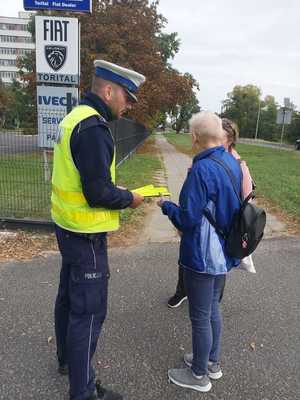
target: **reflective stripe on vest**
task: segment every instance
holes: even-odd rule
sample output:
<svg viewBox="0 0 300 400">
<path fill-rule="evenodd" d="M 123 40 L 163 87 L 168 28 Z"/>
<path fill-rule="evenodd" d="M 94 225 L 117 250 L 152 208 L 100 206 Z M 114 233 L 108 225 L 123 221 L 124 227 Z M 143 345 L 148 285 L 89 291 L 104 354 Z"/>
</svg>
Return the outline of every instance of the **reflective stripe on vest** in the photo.
<svg viewBox="0 0 300 400">
<path fill-rule="evenodd" d="M 82 189 L 79 172 L 74 164 L 71 152 L 70 143 L 71 136 L 74 129 L 80 122 L 93 115 L 99 115 L 94 108 L 85 105 L 81 105 L 74 108 L 62 121 L 59 126 L 60 132 L 60 137 L 54 147 L 54 155 L 52 181 L 51 210 L 51 214 L 53 219 L 56 224 L 68 230 L 77 232 L 90 233 L 105 232 L 117 230 L 119 227 L 119 211 L 102 208 L 91 208 L 88 204 L 83 194 Z M 110 168 L 111 176 L 113 183 L 115 183 L 115 150 L 113 160 Z"/>
</svg>

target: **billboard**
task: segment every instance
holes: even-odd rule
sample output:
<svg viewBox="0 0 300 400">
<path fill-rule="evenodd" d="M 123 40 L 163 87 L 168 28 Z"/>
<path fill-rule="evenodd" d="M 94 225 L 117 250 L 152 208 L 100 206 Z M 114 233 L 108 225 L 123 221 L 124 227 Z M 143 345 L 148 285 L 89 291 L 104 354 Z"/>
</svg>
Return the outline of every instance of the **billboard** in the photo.
<svg viewBox="0 0 300 400">
<path fill-rule="evenodd" d="M 57 139 L 58 131 L 58 126 L 67 113 L 67 106 L 75 107 L 78 103 L 78 89 L 73 87 L 45 86 L 37 86 L 37 100 L 38 122 L 38 146 L 45 148 L 53 148 L 54 144 Z"/>
<path fill-rule="evenodd" d="M 23 0 L 24 8 L 26 10 L 60 10 L 78 12 L 91 12 L 92 0 L 62 0 L 64 1 L 58 0 Z"/>
<path fill-rule="evenodd" d="M 79 81 L 79 30 L 78 19 L 74 18 L 57 17 L 39 16 L 35 16 L 36 42 L 36 60 L 37 82 L 76 85 Z"/>
</svg>

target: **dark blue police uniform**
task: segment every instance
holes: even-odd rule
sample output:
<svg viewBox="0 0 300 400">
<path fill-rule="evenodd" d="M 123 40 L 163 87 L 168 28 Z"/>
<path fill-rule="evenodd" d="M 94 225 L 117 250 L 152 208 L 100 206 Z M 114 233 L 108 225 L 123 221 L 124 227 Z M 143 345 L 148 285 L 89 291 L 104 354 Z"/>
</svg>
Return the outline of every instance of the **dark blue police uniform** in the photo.
<svg viewBox="0 0 300 400">
<path fill-rule="evenodd" d="M 89 399 L 95 390 L 95 373 L 91 365 L 91 360 L 95 351 L 103 322 L 106 316 L 109 273 L 106 233 L 80 234 L 63 229 L 56 225 L 56 234 L 59 247 L 62 257 L 62 264 L 59 287 L 55 305 L 55 328 L 57 344 L 57 355 L 60 366 L 68 366 L 70 385 L 70 399 L 75 400 Z M 84 195 L 90 207 L 103 207 L 111 209 L 122 209 L 128 207 L 134 198 L 129 191 L 119 189 L 111 182 L 110 169 L 114 152 L 114 143 L 108 128 L 107 123 L 98 117 L 92 116 L 81 122 L 73 131 L 70 142 L 72 157 L 80 176 Z M 101 99 L 95 94 L 88 92 L 81 103 L 93 107 L 107 121 L 112 121 L 112 115 L 109 109 Z"/>
</svg>

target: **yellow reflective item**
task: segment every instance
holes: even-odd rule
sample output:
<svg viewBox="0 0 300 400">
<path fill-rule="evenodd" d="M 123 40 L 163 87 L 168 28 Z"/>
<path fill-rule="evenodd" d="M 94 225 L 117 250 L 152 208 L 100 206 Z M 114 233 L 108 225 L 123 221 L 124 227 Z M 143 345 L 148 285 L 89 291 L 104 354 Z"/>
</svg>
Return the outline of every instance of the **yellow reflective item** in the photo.
<svg viewBox="0 0 300 400">
<path fill-rule="evenodd" d="M 134 193 L 140 194 L 141 195 L 145 197 L 152 197 L 167 196 L 171 196 L 171 194 L 166 187 L 156 187 L 153 185 L 147 185 L 136 189 L 130 190 Z"/>
<path fill-rule="evenodd" d="M 107 232 L 119 229 L 119 211 L 97 207 L 91 208 L 84 197 L 79 173 L 73 161 L 70 145 L 70 139 L 75 126 L 85 119 L 93 115 L 99 115 L 94 108 L 84 105 L 79 105 L 72 110 L 60 123 L 60 128 L 62 132 L 60 139 L 54 146 L 54 164 L 52 178 L 51 213 L 53 221 L 62 228 L 76 232 L 90 233 Z M 115 183 L 115 150 L 110 170 L 112 182 Z"/>
</svg>

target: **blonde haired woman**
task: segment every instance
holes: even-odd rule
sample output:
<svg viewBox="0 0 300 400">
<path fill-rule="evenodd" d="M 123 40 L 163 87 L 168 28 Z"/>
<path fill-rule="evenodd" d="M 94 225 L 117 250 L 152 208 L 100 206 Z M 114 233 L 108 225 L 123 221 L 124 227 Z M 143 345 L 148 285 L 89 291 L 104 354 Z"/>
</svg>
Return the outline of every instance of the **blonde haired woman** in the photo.
<svg viewBox="0 0 300 400">
<path fill-rule="evenodd" d="M 221 119 L 213 113 L 207 112 L 202 112 L 193 116 L 190 122 L 190 129 L 193 146 L 196 154 L 181 191 L 178 206 L 172 202 L 161 200 L 158 204 L 176 228 L 182 232 L 179 255 L 179 263 L 183 273 L 184 284 L 189 303 L 189 311 L 192 327 L 192 353 L 185 354 L 184 358 L 187 368 L 181 369 L 172 369 L 168 371 L 169 379 L 177 385 L 203 392 L 209 391 L 212 385 L 210 379 L 218 379 L 222 377 L 220 362 L 222 323 L 219 301 L 223 286 L 224 277 L 231 269 L 239 264 L 240 260 L 228 256 L 224 250 L 225 245 L 224 240 L 220 237 L 204 215 L 205 209 L 209 209 L 216 218 L 221 229 L 225 231 L 229 229 L 234 214 L 240 207 L 239 200 L 234 192 L 230 178 L 224 169 L 214 159 L 218 159 L 227 164 L 236 180 L 238 189 L 240 190 L 242 177 L 241 171 L 238 161 L 223 147 L 224 135 Z"/>
</svg>

